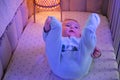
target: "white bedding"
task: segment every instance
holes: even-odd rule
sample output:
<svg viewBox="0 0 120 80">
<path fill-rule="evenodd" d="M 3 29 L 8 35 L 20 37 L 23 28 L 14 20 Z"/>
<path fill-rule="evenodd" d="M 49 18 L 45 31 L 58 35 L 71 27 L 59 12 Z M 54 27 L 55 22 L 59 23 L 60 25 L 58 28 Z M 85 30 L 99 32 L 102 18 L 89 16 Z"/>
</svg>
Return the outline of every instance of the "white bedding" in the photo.
<svg viewBox="0 0 120 80">
<path fill-rule="evenodd" d="M 0 38 L 5 31 L 7 26 L 13 18 L 15 14 L 15 13 L 20 5 L 23 1 L 24 0 L 0 0 L 0 18 L 1 16 L 0 21 Z"/>
<path fill-rule="evenodd" d="M 51 71 L 47 62 L 46 56 L 44 50 L 45 52 L 44 46 L 45 48 L 44 42 L 42 38 L 42 34 L 43 26 L 45 20 L 48 15 L 53 15 L 57 17 L 60 21 L 60 17 L 59 12 L 49 13 L 50 12 L 44 13 L 46 12 L 42 12 L 37 14 L 37 22 L 35 23 L 33 23 L 33 18 L 30 19 L 29 23 L 23 33 L 21 37 L 17 47 L 13 55 L 12 59 L 5 75 L 3 80 L 64 80 L 54 75 Z M 97 31 L 97 39 L 98 39 L 97 43 L 97 47 L 102 51 L 102 55 L 100 58 L 96 59 L 93 60 L 93 63 L 91 68 L 89 74 L 82 79 L 83 80 L 119 80 L 119 75 L 117 69 L 117 65 L 115 57 L 114 50 L 112 46 L 111 34 L 109 29 L 109 25 L 106 17 L 101 15 L 100 14 L 101 21 L 100 26 Z M 63 18 L 73 18 L 79 21 L 81 26 L 83 27 L 87 18 L 90 13 L 84 12 L 63 12 Z M 82 27 L 81 29 L 83 29 Z"/>
</svg>

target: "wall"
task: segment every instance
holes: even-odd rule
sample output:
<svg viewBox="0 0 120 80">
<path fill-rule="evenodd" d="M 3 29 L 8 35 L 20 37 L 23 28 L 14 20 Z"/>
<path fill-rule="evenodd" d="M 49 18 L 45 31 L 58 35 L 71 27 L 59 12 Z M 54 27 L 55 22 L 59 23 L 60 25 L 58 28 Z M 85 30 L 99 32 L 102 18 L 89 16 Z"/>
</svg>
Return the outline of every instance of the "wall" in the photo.
<svg viewBox="0 0 120 80">
<path fill-rule="evenodd" d="M 77 11 L 86 12 L 84 11 L 92 12 L 103 13 L 101 14 L 106 15 L 107 11 L 108 1 L 110 0 L 61 0 L 62 10 L 65 11 Z M 29 18 L 33 13 L 33 0 L 27 0 L 29 14 Z M 38 9 L 38 7 L 36 11 L 37 13 Z"/>
<path fill-rule="evenodd" d="M 82 11 L 85 12 L 83 11 L 94 12 L 101 13 L 105 15 L 107 11 L 107 7 L 108 3 L 109 0 L 61 0 L 62 2 L 62 8 L 63 10 L 67 10 L 68 12 L 68 10 L 73 11 Z"/>
</svg>

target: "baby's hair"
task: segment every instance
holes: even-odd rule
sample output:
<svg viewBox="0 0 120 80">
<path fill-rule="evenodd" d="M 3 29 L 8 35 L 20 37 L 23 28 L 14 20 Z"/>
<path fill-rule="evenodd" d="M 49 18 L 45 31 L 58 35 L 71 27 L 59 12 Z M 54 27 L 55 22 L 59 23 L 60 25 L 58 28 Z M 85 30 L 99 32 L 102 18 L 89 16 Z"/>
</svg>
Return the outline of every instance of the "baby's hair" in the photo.
<svg viewBox="0 0 120 80">
<path fill-rule="evenodd" d="M 79 26 L 80 26 L 79 22 L 77 20 L 73 19 L 64 19 L 64 20 L 62 24 L 64 24 L 64 22 L 72 20 L 73 21 L 79 24 Z"/>
<path fill-rule="evenodd" d="M 62 22 L 67 21 L 71 20 L 74 21 L 78 23 L 78 21 L 74 19 L 66 19 Z"/>
</svg>

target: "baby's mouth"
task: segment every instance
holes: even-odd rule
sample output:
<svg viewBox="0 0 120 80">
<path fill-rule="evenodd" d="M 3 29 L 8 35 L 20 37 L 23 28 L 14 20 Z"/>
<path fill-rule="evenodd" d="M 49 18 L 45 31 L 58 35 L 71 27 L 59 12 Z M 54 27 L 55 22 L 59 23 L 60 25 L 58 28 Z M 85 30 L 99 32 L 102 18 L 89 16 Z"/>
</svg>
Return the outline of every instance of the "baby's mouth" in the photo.
<svg viewBox="0 0 120 80">
<path fill-rule="evenodd" d="M 68 31 L 71 32 L 75 32 L 72 30 Z"/>
</svg>

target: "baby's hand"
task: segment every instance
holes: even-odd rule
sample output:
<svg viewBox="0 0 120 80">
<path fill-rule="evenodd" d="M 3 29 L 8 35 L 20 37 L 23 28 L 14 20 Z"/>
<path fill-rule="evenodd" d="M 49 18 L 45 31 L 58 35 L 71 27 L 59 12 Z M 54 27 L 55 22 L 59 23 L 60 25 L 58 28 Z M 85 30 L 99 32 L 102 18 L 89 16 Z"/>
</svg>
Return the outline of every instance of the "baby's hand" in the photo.
<svg viewBox="0 0 120 80">
<path fill-rule="evenodd" d="M 49 32 L 51 29 L 50 23 L 52 19 L 50 19 L 52 18 L 48 16 L 45 22 L 44 27 L 45 32 Z"/>
<path fill-rule="evenodd" d="M 93 57 L 91 58 L 99 58 L 101 55 L 101 51 L 97 48 L 95 48 L 95 49 L 91 56 Z"/>
</svg>

